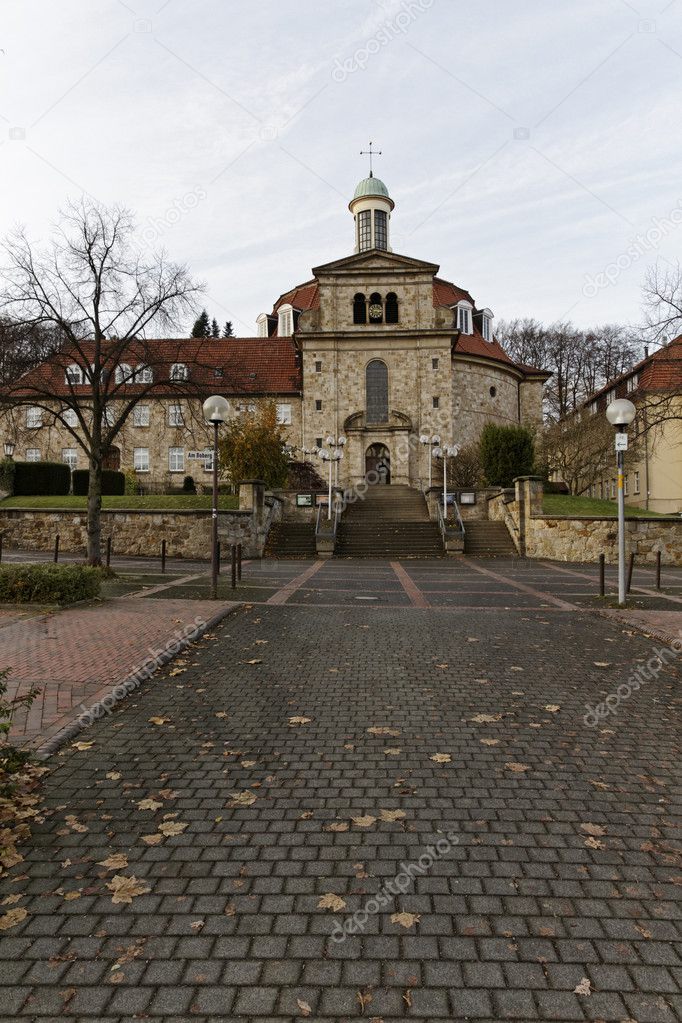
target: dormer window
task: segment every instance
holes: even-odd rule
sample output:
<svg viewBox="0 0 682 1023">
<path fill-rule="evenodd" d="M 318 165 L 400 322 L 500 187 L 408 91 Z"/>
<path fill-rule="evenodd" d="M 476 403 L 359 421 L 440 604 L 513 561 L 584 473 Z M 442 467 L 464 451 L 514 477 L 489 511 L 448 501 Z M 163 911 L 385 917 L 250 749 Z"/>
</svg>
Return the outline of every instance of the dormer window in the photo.
<svg viewBox="0 0 682 1023">
<path fill-rule="evenodd" d="M 481 332 L 483 337 L 486 342 L 492 342 L 493 338 L 493 328 L 492 326 L 494 317 L 492 311 L 489 309 L 484 309 L 481 314 Z"/>
<path fill-rule="evenodd" d="M 639 374 L 637 373 L 627 379 L 627 386 L 626 384 L 627 393 L 632 393 L 637 389 L 639 382 Z"/>
<path fill-rule="evenodd" d="M 149 384 L 153 382 L 153 372 L 150 366 L 143 365 L 137 365 L 135 372 L 135 382 L 141 384 Z"/>
<path fill-rule="evenodd" d="M 289 304 L 285 304 L 280 307 L 278 311 L 278 337 L 290 337 L 293 333 L 293 307 Z"/>
<path fill-rule="evenodd" d="M 82 368 L 76 364 L 71 364 L 66 368 L 65 375 L 65 383 L 70 386 L 82 385 L 84 382 L 84 373 Z"/>
<path fill-rule="evenodd" d="M 180 382 L 187 381 L 189 374 L 187 365 L 182 363 L 176 363 L 171 366 L 170 375 L 170 380 L 174 382 Z"/>
<path fill-rule="evenodd" d="M 133 372 L 131 366 L 125 363 L 119 363 L 115 369 L 115 383 L 118 385 L 132 381 L 133 377 Z"/>
<path fill-rule="evenodd" d="M 463 301 L 457 305 L 457 318 L 456 322 L 457 328 L 460 332 L 467 335 L 472 334 L 472 307 L 470 303 Z"/>
<path fill-rule="evenodd" d="M 268 338 L 268 318 L 267 314 L 263 313 L 258 316 L 256 321 L 257 325 L 257 336 L 260 338 Z"/>
</svg>

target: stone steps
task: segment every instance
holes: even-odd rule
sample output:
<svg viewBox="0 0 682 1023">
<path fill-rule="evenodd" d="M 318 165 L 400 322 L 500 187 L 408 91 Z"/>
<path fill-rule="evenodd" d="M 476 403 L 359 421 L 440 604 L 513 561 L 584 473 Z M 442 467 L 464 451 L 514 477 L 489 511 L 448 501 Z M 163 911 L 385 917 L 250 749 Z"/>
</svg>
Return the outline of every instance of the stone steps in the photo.
<svg viewBox="0 0 682 1023">
<path fill-rule="evenodd" d="M 507 528 L 503 522 L 480 521 L 465 521 L 465 555 L 471 557 L 517 557 L 518 553 Z"/>
<path fill-rule="evenodd" d="M 421 493 L 409 487 L 388 485 L 371 487 L 363 498 L 348 506 L 341 520 L 335 551 L 336 556 L 345 557 L 402 559 L 420 557 L 428 558 L 442 557 L 444 553 L 441 535 L 436 524 L 430 521 L 425 500 Z"/>
<path fill-rule="evenodd" d="M 264 557 L 281 558 L 315 558 L 317 554 L 315 539 L 315 528 L 313 523 L 281 522 L 276 524 L 270 529 L 264 551 Z"/>
</svg>

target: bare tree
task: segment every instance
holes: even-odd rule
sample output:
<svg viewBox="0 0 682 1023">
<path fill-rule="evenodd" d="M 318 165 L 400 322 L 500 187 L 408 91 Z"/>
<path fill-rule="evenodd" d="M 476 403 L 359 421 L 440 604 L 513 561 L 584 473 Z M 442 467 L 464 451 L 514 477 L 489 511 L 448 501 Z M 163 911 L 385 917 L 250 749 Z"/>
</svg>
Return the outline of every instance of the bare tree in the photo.
<svg viewBox="0 0 682 1023">
<path fill-rule="evenodd" d="M 602 479 L 613 464 L 613 430 L 603 414 L 591 414 L 584 410 L 572 414 L 560 421 L 546 424 L 540 443 L 539 460 L 550 474 L 556 474 L 558 478 L 567 484 L 571 494 L 578 495 L 587 492 L 592 485 Z"/>
<path fill-rule="evenodd" d="M 682 267 L 679 262 L 674 264 L 666 261 L 668 265 L 664 266 L 659 262 L 649 269 L 644 280 L 643 291 L 646 327 L 651 342 L 664 343 L 682 334 Z"/>
<path fill-rule="evenodd" d="M 2 401 L 6 406 L 33 405 L 56 417 L 86 454 L 89 467 L 87 527 L 87 562 L 101 564 L 101 508 L 103 463 L 115 440 L 137 404 L 152 392 L 187 391 L 191 384 L 171 369 L 177 360 L 187 364 L 187 342 L 175 341 L 182 359 L 173 357 L 173 342 L 146 340 L 152 331 L 159 337 L 172 333 L 187 314 L 195 310 L 195 299 L 202 290 L 185 267 L 168 261 L 163 251 L 144 258 L 134 245 L 134 224 L 131 212 L 119 207 L 109 209 L 85 198 L 63 210 L 51 241 L 42 250 L 34 247 L 23 230 L 19 228 L 4 241 L 7 264 L 2 273 L 4 292 L 1 301 L 7 315 L 23 326 L 29 360 L 41 365 L 2 387 Z M 197 363 L 201 358 L 201 342 L 197 342 L 191 358 Z"/>
</svg>

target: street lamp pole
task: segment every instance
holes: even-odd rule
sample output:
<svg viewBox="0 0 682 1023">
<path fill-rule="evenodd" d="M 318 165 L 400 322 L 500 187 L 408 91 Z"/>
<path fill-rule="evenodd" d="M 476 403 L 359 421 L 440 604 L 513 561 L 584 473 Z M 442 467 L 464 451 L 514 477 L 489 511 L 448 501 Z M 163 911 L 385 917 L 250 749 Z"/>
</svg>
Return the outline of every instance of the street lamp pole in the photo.
<svg viewBox="0 0 682 1023">
<path fill-rule="evenodd" d="M 606 416 L 609 422 L 617 431 L 615 437 L 617 460 L 617 491 L 618 513 L 618 598 L 619 606 L 624 607 L 626 602 L 625 561 L 624 483 L 624 452 L 628 446 L 627 428 L 634 420 L 636 413 L 636 408 L 632 402 L 627 399 L 617 399 L 608 405 L 606 412 Z"/>
<path fill-rule="evenodd" d="M 460 448 L 456 445 L 442 445 L 444 446 L 435 448 L 434 453 L 435 457 L 443 459 L 443 514 L 444 520 L 447 520 L 447 461 L 448 457 L 457 457 Z"/>
<path fill-rule="evenodd" d="M 341 436 L 335 439 L 333 436 L 327 436 L 326 441 L 331 450 L 319 450 L 320 458 L 324 461 L 329 462 L 328 501 L 328 519 L 330 520 L 332 516 L 332 463 L 335 467 L 336 481 L 338 485 L 338 464 L 343 457 L 343 449 L 347 441 L 346 436 Z M 335 450 L 331 449 L 336 445 Z"/>
<path fill-rule="evenodd" d="M 211 571 L 211 599 L 217 599 L 218 576 L 219 572 L 218 553 L 218 443 L 219 427 L 225 420 L 229 407 L 227 400 L 221 396 L 215 395 L 207 399 L 202 406 L 205 418 L 213 427 L 213 463 L 212 486 Z"/>
</svg>

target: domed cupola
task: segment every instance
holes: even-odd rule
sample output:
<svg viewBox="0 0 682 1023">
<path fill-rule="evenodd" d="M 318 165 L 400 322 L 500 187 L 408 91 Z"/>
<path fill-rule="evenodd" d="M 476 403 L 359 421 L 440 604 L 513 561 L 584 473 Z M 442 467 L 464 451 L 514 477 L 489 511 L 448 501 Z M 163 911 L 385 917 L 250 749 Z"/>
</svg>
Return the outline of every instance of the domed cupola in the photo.
<svg viewBox="0 0 682 1023">
<path fill-rule="evenodd" d="M 370 176 L 359 182 L 349 206 L 355 221 L 355 252 L 361 252 L 373 249 L 392 251 L 390 245 L 390 217 L 395 205 L 385 184 L 370 172 Z"/>
</svg>

